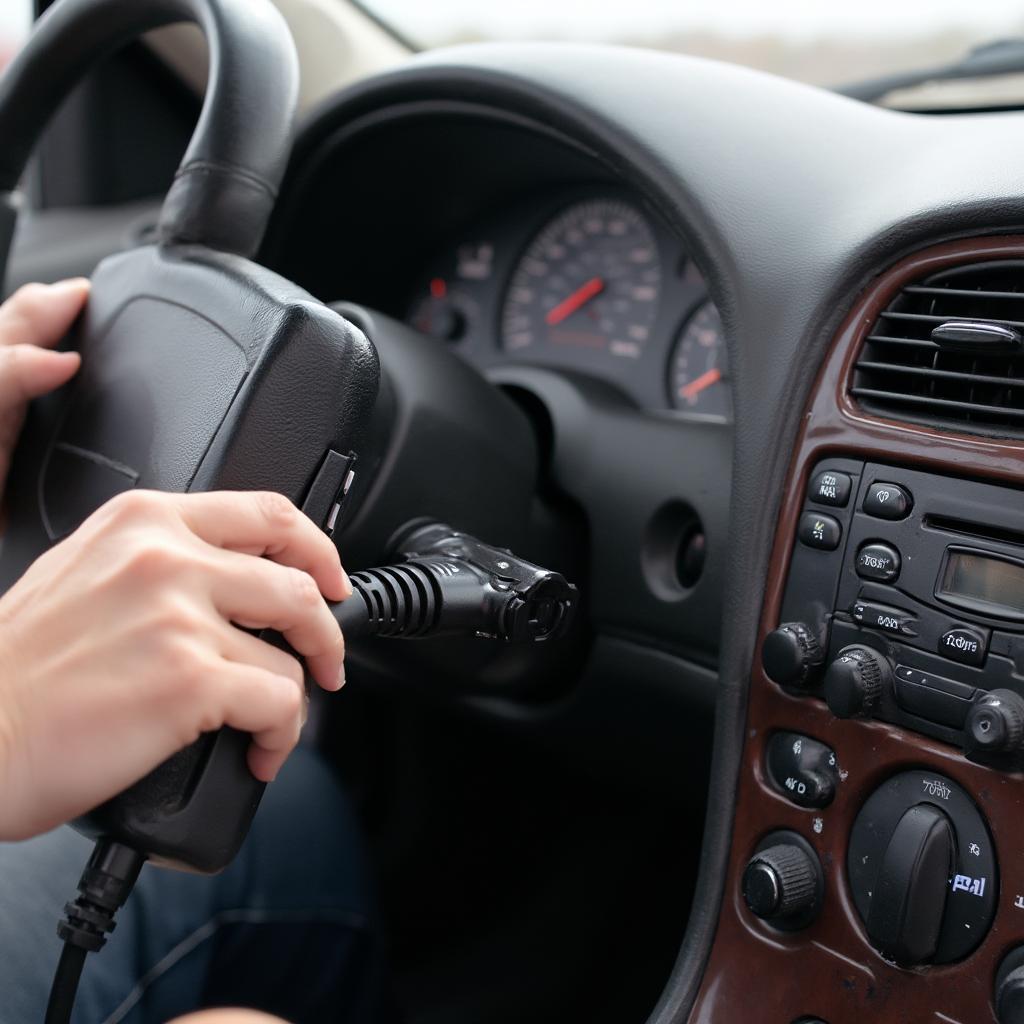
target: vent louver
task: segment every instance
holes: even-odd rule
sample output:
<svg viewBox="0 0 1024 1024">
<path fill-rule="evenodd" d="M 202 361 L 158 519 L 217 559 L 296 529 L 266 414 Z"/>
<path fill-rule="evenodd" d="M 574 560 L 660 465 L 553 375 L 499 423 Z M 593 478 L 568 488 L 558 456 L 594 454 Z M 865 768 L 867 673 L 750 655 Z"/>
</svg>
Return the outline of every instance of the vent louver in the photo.
<svg viewBox="0 0 1024 1024">
<path fill-rule="evenodd" d="M 1010 437 L 1024 437 L 1024 349 L 1019 344 L 1024 331 L 1024 260 L 1000 260 L 945 270 L 903 288 L 872 327 L 859 355 L 850 392 L 867 412 L 964 431 Z M 953 340 L 934 341 L 932 335 L 939 328 L 935 337 Z"/>
</svg>

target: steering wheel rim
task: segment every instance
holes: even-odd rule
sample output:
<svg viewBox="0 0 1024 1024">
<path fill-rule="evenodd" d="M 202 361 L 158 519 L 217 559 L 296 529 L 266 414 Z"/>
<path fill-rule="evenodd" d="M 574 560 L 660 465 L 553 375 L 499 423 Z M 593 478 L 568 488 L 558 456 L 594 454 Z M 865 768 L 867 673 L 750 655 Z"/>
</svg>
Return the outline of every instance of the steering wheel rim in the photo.
<svg viewBox="0 0 1024 1024">
<path fill-rule="evenodd" d="M 46 124 L 73 86 L 97 63 L 144 32 L 173 23 L 192 22 L 200 27 L 208 43 L 211 71 L 200 117 L 161 210 L 158 235 L 165 243 L 193 243 L 250 257 L 257 251 L 276 199 L 290 150 L 299 79 L 298 57 L 286 22 L 269 0 L 60 0 L 42 15 L 29 39 L 0 78 L 0 193 L 6 213 L 0 226 L 0 282 L 4 274 L 18 204 L 15 193 L 30 156 Z"/>
</svg>

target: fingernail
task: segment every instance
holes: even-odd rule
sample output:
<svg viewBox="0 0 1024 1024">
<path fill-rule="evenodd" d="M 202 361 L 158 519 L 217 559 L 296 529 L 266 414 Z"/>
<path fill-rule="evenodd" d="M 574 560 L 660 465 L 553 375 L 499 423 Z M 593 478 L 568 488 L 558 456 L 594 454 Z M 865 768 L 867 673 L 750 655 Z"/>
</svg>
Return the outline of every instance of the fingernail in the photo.
<svg viewBox="0 0 1024 1024">
<path fill-rule="evenodd" d="M 340 669 L 338 676 L 336 690 L 340 690 L 344 686 L 346 682 L 346 675 L 344 665 Z"/>
<path fill-rule="evenodd" d="M 350 578 L 345 569 L 341 566 L 341 571 L 343 586 L 346 593 L 346 598 L 352 595 L 353 589 Z"/>
</svg>

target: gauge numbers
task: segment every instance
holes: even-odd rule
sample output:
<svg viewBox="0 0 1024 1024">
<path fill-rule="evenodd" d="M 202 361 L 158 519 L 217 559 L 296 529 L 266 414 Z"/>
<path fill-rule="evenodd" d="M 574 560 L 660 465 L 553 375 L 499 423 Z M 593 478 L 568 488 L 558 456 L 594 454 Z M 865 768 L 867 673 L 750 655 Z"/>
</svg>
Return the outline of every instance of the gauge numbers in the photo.
<svg viewBox="0 0 1024 1024">
<path fill-rule="evenodd" d="M 640 358 L 650 337 L 657 317 L 662 275 L 658 244 L 646 219 L 635 207 L 614 199 L 593 199 L 573 204 L 548 223 L 530 244 L 513 273 L 506 295 L 502 316 L 502 339 L 505 350 L 528 353 L 542 347 L 550 351 L 588 350 L 630 360 Z"/>
<path fill-rule="evenodd" d="M 705 301 L 687 318 L 677 339 L 671 356 L 668 380 L 669 399 L 674 409 L 722 420 L 731 419 L 731 401 L 727 375 L 725 344 L 720 315 L 716 306 L 710 301 Z"/>
</svg>

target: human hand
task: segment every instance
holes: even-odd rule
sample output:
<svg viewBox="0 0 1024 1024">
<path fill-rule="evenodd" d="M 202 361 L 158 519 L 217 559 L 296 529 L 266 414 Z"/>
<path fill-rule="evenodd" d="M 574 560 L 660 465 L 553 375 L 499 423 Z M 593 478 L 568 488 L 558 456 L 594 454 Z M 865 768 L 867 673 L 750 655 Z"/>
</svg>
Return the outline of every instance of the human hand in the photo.
<svg viewBox="0 0 1024 1024">
<path fill-rule="evenodd" d="M 79 278 L 52 285 L 30 284 L 22 287 L 0 306 L 0 496 L 3 495 L 11 460 L 23 424 L 28 402 L 65 384 L 79 368 L 80 358 L 76 352 L 56 352 L 51 350 L 65 335 L 84 305 L 89 289 L 89 281 Z"/>
<path fill-rule="evenodd" d="M 344 645 L 340 629 L 324 600 L 341 601 L 352 592 L 333 543 L 285 498 L 278 494 L 226 492 L 180 495 L 135 491 L 116 497 L 91 516 L 74 534 L 39 558 L 0 600 L 0 840 L 25 838 L 73 818 L 118 793 L 203 733 L 228 724 L 253 735 L 248 764 L 256 778 L 271 781 L 297 741 L 305 713 L 302 666 L 296 658 L 243 630 L 269 628 L 281 631 L 323 689 L 336 690 L 343 684 Z"/>
</svg>

